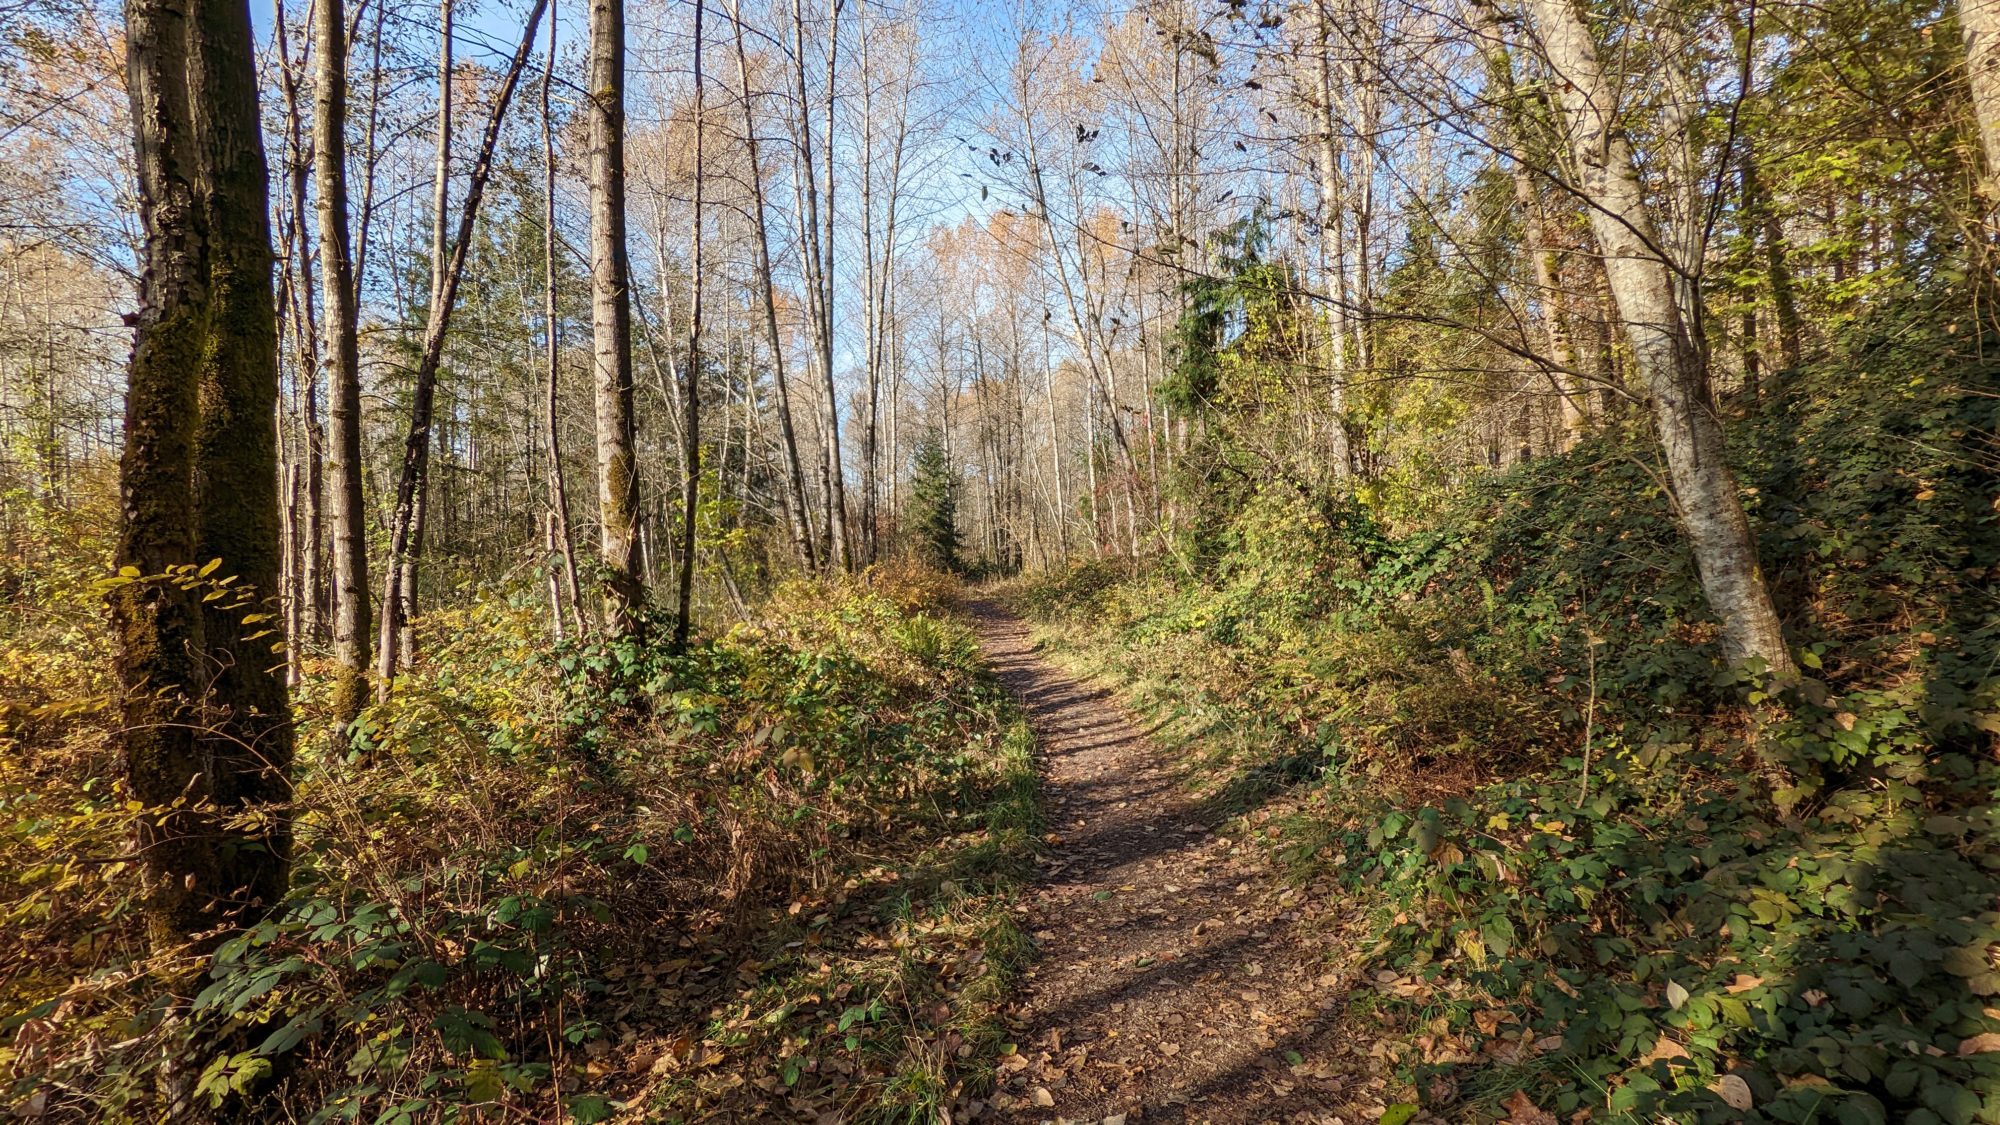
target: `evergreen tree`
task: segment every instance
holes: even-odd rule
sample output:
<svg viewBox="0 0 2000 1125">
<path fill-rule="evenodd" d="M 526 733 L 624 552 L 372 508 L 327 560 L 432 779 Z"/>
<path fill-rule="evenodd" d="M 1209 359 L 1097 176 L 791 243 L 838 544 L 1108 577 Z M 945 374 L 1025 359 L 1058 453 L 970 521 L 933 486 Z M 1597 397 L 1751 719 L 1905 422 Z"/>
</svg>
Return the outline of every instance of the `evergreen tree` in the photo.
<svg viewBox="0 0 2000 1125">
<path fill-rule="evenodd" d="M 948 570 L 959 570 L 959 533 L 956 522 L 957 481 L 948 462 L 941 433 L 935 426 L 924 431 L 913 453 L 913 472 L 909 513 L 917 550 L 923 558 Z"/>
</svg>

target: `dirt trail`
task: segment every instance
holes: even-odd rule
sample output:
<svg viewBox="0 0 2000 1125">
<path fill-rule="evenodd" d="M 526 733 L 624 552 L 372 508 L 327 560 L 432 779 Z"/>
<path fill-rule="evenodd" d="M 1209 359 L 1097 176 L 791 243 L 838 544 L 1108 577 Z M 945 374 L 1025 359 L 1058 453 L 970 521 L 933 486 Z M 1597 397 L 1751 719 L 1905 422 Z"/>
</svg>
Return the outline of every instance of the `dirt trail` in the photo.
<svg viewBox="0 0 2000 1125">
<path fill-rule="evenodd" d="M 970 605 L 987 659 L 1027 712 L 1038 736 L 1051 845 L 1029 920 L 1040 951 L 1014 1011 L 1020 1054 L 1008 1060 L 986 1120 L 1029 1122 L 1358 1123 L 1369 1100 L 1342 1078 L 1356 1070 L 1355 1051 L 1336 1030 L 1347 982 L 1328 966 L 1324 939 L 1300 933 L 1301 914 L 1254 848 L 1237 849 L 1212 831 L 1221 817 L 1184 788 L 1167 761 L 1108 693 L 1086 686 L 1040 659 L 1025 626 L 999 605 L 983 601 Z"/>
</svg>

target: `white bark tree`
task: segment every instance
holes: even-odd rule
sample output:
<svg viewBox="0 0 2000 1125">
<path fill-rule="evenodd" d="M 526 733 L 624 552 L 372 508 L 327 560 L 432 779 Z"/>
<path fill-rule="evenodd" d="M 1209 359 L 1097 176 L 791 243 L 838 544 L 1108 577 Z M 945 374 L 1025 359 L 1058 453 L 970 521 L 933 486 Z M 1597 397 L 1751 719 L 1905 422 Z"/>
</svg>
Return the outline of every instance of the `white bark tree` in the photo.
<svg viewBox="0 0 2000 1125">
<path fill-rule="evenodd" d="M 1576 189 L 1589 209 L 1590 224 L 1601 249 L 1618 315 L 1650 404 L 1680 522 L 1689 541 L 1707 600 L 1722 626 L 1724 652 L 1731 661 L 1760 660 L 1779 681 L 1796 680 L 1798 675 L 1758 562 L 1754 538 L 1727 455 L 1724 434 L 1711 389 L 1703 351 L 1692 333 L 1678 294 L 1681 287 L 1648 208 L 1635 156 L 1620 116 L 1618 98 L 1599 62 L 1595 41 L 1571 0 L 1531 0 L 1534 28 L 1549 68 L 1558 77 L 1566 129 L 1576 168 Z"/>
</svg>

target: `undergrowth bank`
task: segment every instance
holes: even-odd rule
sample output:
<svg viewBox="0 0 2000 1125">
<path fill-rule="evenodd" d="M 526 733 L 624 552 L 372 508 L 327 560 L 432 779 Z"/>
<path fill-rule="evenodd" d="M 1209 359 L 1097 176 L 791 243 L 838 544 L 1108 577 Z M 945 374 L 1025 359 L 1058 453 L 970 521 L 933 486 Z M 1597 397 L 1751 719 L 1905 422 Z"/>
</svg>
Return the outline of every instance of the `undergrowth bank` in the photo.
<svg viewBox="0 0 2000 1125">
<path fill-rule="evenodd" d="M 1451 1119 L 1484 1119 L 1514 1090 L 1531 1089 L 1566 1120 L 1972 1123 L 2000 1120 L 2000 817 L 1995 810 L 2000 672 L 2000 405 L 1992 372 L 1941 335 L 1794 373 L 1777 402 L 1738 412 L 1731 433 L 1765 568 L 1810 683 L 1774 699 L 1752 669 L 1727 669 L 1646 442 L 1614 436 L 1459 487 L 1422 512 L 1238 474 L 1211 474 L 1188 494 L 1192 517 L 1150 566 L 1089 564 L 1030 583 L 1020 599 L 1068 661 L 1117 678 L 1162 718 L 1199 784 L 1279 831 L 1257 833 L 1302 884 L 1332 876 L 1377 940 L 1356 969 L 1416 980 L 1419 987 L 1355 992 L 1357 1032 L 1396 1036 L 1405 1096 Z"/>
</svg>

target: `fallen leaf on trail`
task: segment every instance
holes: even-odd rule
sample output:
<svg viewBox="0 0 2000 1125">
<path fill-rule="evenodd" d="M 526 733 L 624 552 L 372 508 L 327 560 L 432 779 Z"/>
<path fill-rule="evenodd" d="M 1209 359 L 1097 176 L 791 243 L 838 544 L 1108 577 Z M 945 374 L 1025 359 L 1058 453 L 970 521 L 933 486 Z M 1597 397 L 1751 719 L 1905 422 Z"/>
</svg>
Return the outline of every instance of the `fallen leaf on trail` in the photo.
<svg viewBox="0 0 2000 1125">
<path fill-rule="evenodd" d="M 1558 1125 L 1557 1117 L 1540 1109 L 1524 1091 L 1518 1090 L 1502 1105 L 1510 1114 L 1505 1120 L 1507 1125 Z"/>
<path fill-rule="evenodd" d="M 1053 1107 L 1055 1103 L 1053 1096 L 1047 1088 L 1038 1086 L 1034 1088 L 1031 1094 L 1031 1100 L 1035 1106 L 1044 1108 Z"/>
</svg>

